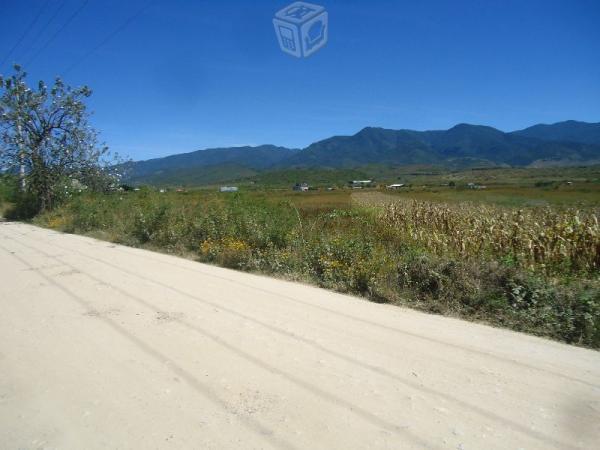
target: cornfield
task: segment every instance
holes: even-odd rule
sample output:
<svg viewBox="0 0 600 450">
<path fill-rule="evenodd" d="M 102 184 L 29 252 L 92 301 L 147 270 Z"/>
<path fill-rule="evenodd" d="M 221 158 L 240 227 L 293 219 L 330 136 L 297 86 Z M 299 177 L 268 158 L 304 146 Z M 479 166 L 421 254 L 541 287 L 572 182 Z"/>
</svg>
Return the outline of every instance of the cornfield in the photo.
<svg viewBox="0 0 600 450">
<path fill-rule="evenodd" d="M 597 210 L 580 211 L 573 209 L 544 208 L 532 209 L 505 209 L 488 205 L 466 204 L 439 204 L 412 200 L 392 203 L 384 207 L 378 218 L 384 227 L 390 227 L 403 238 L 423 246 L 437 255 L 453 254 L 465 259 L 486 256 L 509 259 L 519 266 L 533 270 L 569 272 L 597 272 L 600 268 L 600 229 Z"/>
</svg>

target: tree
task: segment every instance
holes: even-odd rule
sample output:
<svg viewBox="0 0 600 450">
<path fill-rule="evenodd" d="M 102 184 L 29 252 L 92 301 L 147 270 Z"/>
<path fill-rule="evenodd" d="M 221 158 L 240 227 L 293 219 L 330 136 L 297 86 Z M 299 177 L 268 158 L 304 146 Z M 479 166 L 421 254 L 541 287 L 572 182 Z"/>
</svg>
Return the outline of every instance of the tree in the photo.
<svg viewBox="0 0 600 450">
<path fill-rule="evenodd" d="M 26 73 L 20 66 L 14 65 L 15 73 L 7 79 L 0 76 L 0 166 L 0 172 L 19 173 L 21 180 L 21 190 L 33 197 L 38 211 L 50 210 L 57 201 L 75 188 L 100 190 L 107 189 L 115 181 L 108 162 L 108 147 L 98 144 L 98 134 L 88 123 L 89 113 L 84 102 L 93 93 L 88 87 L 70 88 L 58 77 L 50 89 L 41 80 L 35 90 L 26 85 Z"/>
</svg>

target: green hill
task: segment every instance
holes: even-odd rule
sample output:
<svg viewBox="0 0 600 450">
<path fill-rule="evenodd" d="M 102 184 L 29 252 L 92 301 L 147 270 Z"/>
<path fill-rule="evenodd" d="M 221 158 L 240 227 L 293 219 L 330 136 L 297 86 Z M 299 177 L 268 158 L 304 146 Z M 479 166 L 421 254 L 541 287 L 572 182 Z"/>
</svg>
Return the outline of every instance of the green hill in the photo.
<svg viewBox="0 0 600 450">
<path fill-rule="evenodd" d="M 300 151 L 272 145 L 209 149 L 127 164 L 125 178 L 127 182 L 178 185 L 203 185 L 235 180 L 245 180 L 257 177 L 269 183 L 273 180 L 291 182 L 316 180 L 320 173 L 330 177 L 332 172 L 318 172 L 327 169 L 359 169 L 345 178 L 355 178 L 364 173 L 365 166 L 382 168 L 415 165 L 443 167 L 456 170 L 474 167 L 538 167 L 600 164 L 600 124 L 569 121 L 551 125 L 538 125 L 508 134 L 490 126 L 459 124 L 447 130 L 417 131 L 404 129 L 398 130 L 368 127 L 351 136 L 335 136 L 312 144 Z M 305 169 L 292 175 L 291 169 Z"/>
</svg>

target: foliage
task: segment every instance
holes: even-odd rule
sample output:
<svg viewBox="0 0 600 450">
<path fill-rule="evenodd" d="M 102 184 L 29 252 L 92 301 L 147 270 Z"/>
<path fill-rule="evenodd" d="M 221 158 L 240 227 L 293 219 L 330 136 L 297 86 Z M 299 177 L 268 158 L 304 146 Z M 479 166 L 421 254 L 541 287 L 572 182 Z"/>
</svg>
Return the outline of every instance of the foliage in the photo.
<svg viewBox="0 0 600 450">
<path fill-rule="evenodd" d="M 84 189 L 105 190 L 113 183 L 107 165 L 102 163 L 107 154 L 107 148 L 98 145 L 97 134 L 88 124 L 89 115 L 84 102 L 91 94 L 89 87 L 71 88 L 57 78 L 50 88 L 41 80 L 33 90 L 26 84 L 26 73 L 16 64 L 14 74 L 7 78 L 0 77 L 0 139 L 3 145 L 0 155 L 0 171 L 14 173 L 23 167 L 28 201 L 32 198 L 36 201 L 38 210 L 50 209 L 62 200 L 71 196 L 73 192 Z"/>
<path fill-rule="evenodd" d="M 118 242 L 194 256 L 199 260 L 237 269 L 261 272 L 314 283 L 331 289 L 363 295 L 375 301 L 402 304 L 423 310 L 476 320 L 600 349 L 600 282 L 597 269 L 597 251 L 590 244 L 597 236 L 597 212 L 556 209 L 503 210 L 475 205 L 448 206 L 429 203 L 403 203 L 386 209 L 353 207 L 321 209 L 313 205 L 325 196 L 278 196 L 274 198 L 260 194 L 164 193 L 143 190 L 105 195 L 79 194 L 63 206 L 36 219 L 38 223 L 71 232 L 88 233 Z M 532 250 L 540 244 L 549 247 L 542 253 Z"/>
<path fill-rule="evenodd" d="M 17 182 L 16 177 L 6 174 L 0 174 L 0 201 L 5 201 L 7 202 L 13 200 L 16 192 L 16 188 Z"/>
<path fill-rule="evenodd" d="M 0 174 L 0 218 L 5 214 L 5 210 L 8 209 L 15 200 L 15 196 L 17 184 L 16 178 L 10 175 L 6 174 Z"/>
</svg>

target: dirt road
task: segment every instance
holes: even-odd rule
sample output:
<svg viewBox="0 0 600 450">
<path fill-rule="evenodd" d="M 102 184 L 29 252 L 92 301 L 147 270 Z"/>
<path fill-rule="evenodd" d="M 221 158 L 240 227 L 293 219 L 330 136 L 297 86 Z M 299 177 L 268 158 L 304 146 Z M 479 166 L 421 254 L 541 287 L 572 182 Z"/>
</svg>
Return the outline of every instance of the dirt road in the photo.
<svg viewBox="0 0 600 450">
<path fill-rule="evenodd" d="M 591 449 L 600 441 L 600 353 L 494 328 L 373 303 L 311 287 L 227 270 L 168 256 L 20 224 L 0 222 L 0 448 L 117 449 L 263 449 L 272 448 L 297 449 Z"/>
</svg>

